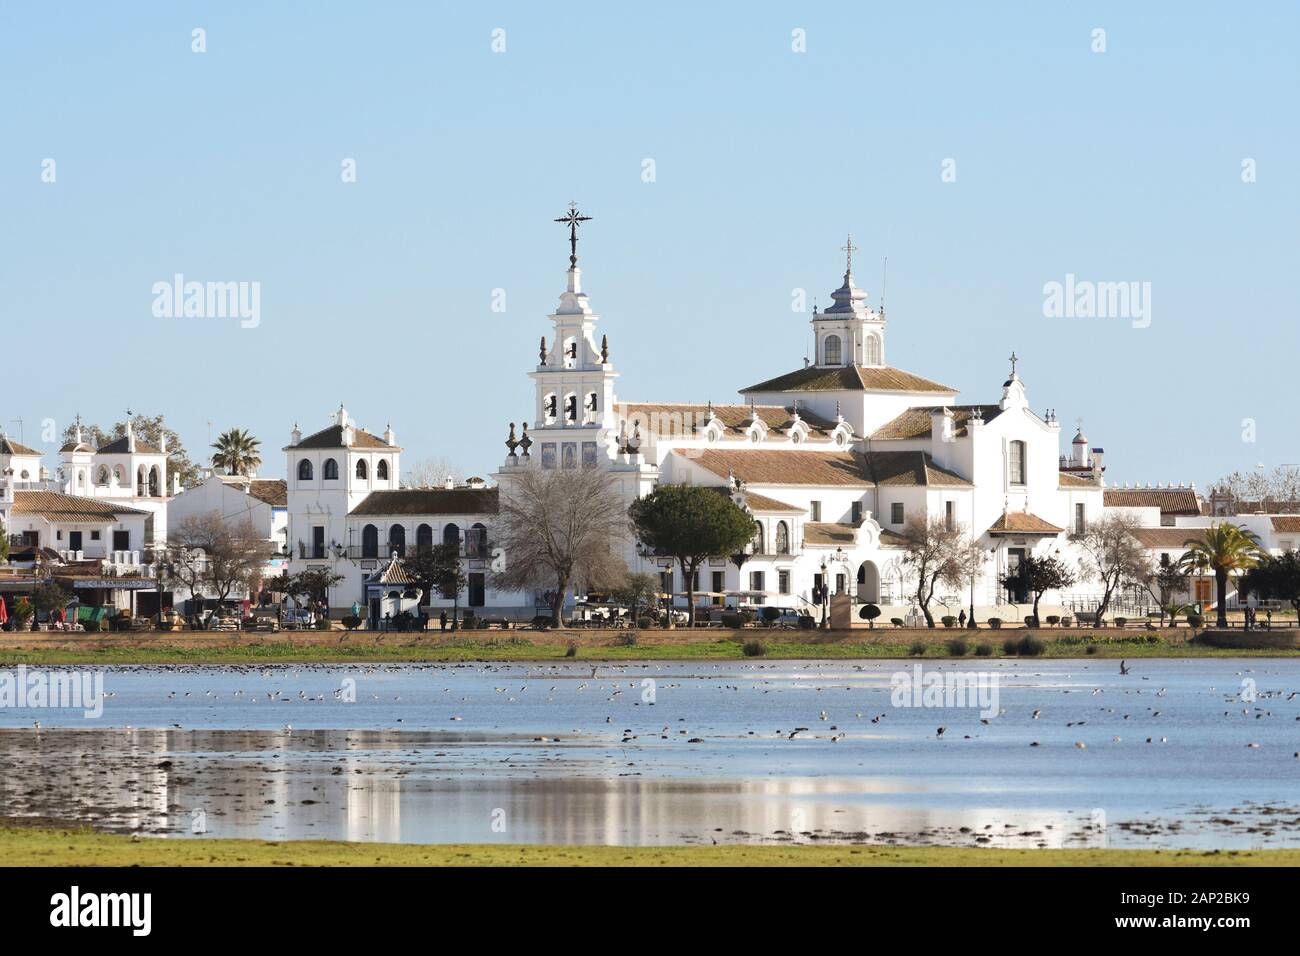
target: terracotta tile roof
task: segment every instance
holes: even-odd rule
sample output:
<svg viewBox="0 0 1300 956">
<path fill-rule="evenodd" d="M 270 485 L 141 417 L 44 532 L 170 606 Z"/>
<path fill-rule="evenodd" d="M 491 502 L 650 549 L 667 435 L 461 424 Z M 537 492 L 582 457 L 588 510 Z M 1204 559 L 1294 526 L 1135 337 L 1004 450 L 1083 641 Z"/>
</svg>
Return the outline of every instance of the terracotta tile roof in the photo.
<svg viewBox="0 0 1300 956">
<path fill-rule="evenodd" d="M 390 446 L 383 439 L 353 425 L 353 441 L 351 446 L 343 446 L 343 426 L 335 424 L 303 438 L 297 445 L 286 446 L 283 450 L 300 449 L 328 449 L 348 447 L 398 450 L 396 446 Z"/>
<path fill-rule="evenodd" d="M 42 452 L 36 450 L 12 440 L 6 436 L 0 436 L 0 454 L 9 455 L 32 456 L 41 456 Z"/>
<path fill-rule="evenodd" d="M 89 444 L 83 441 L 81 442 L 69 442 L 60 447 L 60 453 L 83 452 L 89 452 L 93 453 L 96 450 Z"/>
<path fill-rule="evenodd" d="M 111 503 L 102 499 L 87 498 L 49 491 L 31 490 L 15 490 L 12 514 L 38 516 L 54 522 L 87 522 L 112 523 L 119 515 L 143 515 L 149 513 L 131 507 Z"/>
<path fill-rule="evenodd" d="M 928 454 L 918 451 L 874 452 L 865 455 L 855 452 L 829 452 L 758 449 L 705 449 L 689 459 L 714 474 L 725 477 L 729 474 L 747 483 L 763 485 L 828 486 L 871 487 L 877 485 L 896 486 L 971 487 L 969 482 L 954 473 L 936 466 Z"/>
<path fill-rule="evenodd" d="M 449 489 L 403 489 L 372 492 L 354 509 L 350 512 L 351 516 L 463 515 L 493 514 L 498 513 L 498 488 L 471 489 L 467 488 Z"/>
<path fill-rule="evenodd" d="M 957 390 L 902 370 L 886 367 L 863 367 L 859 366 L 825 367 L 809 366 L 740 390 L 742 394 L 752 392 L 823 391 L 899 391 L 932 392 L 956 394 Z"/>
<path fill-rule="evenodd" d="M 1294 515 L 1289 515 L 1285 516 L 1275 516 L 1271 518 L 1271 523 L 1274 531 L 1287 533 L 1295 533 L 1300 532 L 1300 516 Z"/>
<path fill-rule="evenodd" d="M 745 490 L 744 495 L 746 503 L 750 510 L 756 512 L 804 513 L 807 509 L 794 506 L 767 496 Z"/>
<path fill-rule="evenodd" d="M 916 406 L 906 410 L 894 419 L 877 429 L 870 437 L 874 440 L 895 440 L 931 437 L 931 414 L 944 406 Z M 977 408 L 981 411 L 985 422 L 991 421 L 1002 413 L 1002 409 L 997 405 L 966 405 L 962 406 L 948 406 L 953 415 L 955 433 L 961 438 L 967 434 L 967 424 Z"/>
<path fill-rule="evenodd" d="M 810 522 L 805 522 L 803 526 L 804 532 L 804 545 L 836 546 L 851 545 L 857 541 L 857 528 L 852 525 L 836 523 Z"/>
<path fill-rule="evenodd" d="M 880 537 L 880 543 L 882 547 L 893 547 L 900 548 L 907 546 L 907 539 L 901 534 L 889 529 L 882 529 Z"/>
<path fill-rule="evenodd" d="M 1027 512 L 1006 512 L 989 527 L 986 533 L 993 534 L 1040 534 L 1053 535 L 1061 533 L 1064 529 L 1054 525 L 1038 516 Z"/>
<path fill-rule="evenodd" d="M 1089 478 L 1061 471 L 1058 475 L 1058 488 L 1098 488 L 1099 486 Z"/>
<path fill-rule="evenodd" d="M 251 480 L 248 494 L 273 507 L 287 507 L 287 482 L 283 479 L 255 479 Z M 217 475 L 219 479 L 227 484 L 235 486 L 241 490 L 248 479 L 239 476 L 227 475 Z"/>
<path fill-rule="evenodd" d="M 875 483 L 884 486 L 918 486 L 971 488 L 971 483 L 957 474 L 934 464 L 930 454 L 919 451 L 873 451 L 864 456 L 867 471 Z"/>
<path fill-rule="evenodd" d="M 784 451 L 757 449 L 739 449 L 729 450 L 708 448 L 690 456 L 692 462 L 721 477 L 730 474 L 747 483 L 758 484 L 871 487 L 871 483 L 864 473 L 861 456 L 851 452 Z"/>
<path fill-rule="evenodd" d="M 706 424 L 709 420 L 708 405 L 640 402 L 618 403 L 616 410 L 620 416 L 627 421 L 629 435 L 635 422 L 656 435 L 672 437 L 692 436 L 695 429 Z M 770 437 L 786 438 L 793 423 L 793 409 L 777 405 L 713 405 L 713 411 L 730 437 L 744 436 L 753 413 L 769 428 Z M 800 418 L 811 431 L 810 440 L 827 440 L 836 426 L 835 422 L 824 419 L 806 409 L 799 409 Z"/>
<path fill-rule="evenodd" d="M 98 448 L 97 452 L 101 454 L 130 454 L 128 437 L 124 435 Z M 135 445 L 135 454 L 161 455 L 165 454 L 162 450 L 136 436 Z"/>
<path fill-rule="evenodd" d="M 368 576 L 367 580 L 371 583 L 392 584 L 414 584 L 414 580 L 401 561 L 391 561 L 383 568 Z"/>
<path fill-rule="evenodd" d="M 1165 489 L 1147 488 L 1130 489 L 1114 488 L 1107 488 L 1104 493 L 1103 502 L 1105 507 L 1158 507 L 1162 514 L 1183 515 L 1200 515 L 1200 502 L 1195 490 L 1190 488 L 1169 488 Z"/>
<path fill-rule="evenodd" d="M 1198 539 L 1204 529 L 1192 528 L 1161 527 L 1157 528 L 1137 528 L 1132 530 L 1131 534 L 1143 547 L 1154 549 L 1161 549 L 1184 550 L 1189 539 Z"/>
</svg>

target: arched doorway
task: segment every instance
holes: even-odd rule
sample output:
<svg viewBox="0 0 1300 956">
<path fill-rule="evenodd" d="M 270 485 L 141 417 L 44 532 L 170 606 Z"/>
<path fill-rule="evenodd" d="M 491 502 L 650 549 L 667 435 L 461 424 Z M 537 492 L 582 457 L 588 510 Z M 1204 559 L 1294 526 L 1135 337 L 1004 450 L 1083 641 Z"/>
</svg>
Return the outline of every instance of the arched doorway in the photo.
<svg viewBox="0 0 1300 956">
<path fill-rule="evenodd" d="M 857 588 L 858 600 L 863 603 L 871 603 L 876 604 L 880 603 L 880 578 L 879 571 L 874 562 L 867 560 L 860 565 L 857 572 Z"/>
</svg>

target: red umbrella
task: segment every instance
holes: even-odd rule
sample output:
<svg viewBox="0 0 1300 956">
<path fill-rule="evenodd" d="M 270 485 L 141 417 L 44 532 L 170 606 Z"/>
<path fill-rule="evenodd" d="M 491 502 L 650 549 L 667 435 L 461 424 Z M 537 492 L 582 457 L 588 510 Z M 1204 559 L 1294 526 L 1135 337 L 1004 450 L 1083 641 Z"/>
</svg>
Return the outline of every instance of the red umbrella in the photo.
<svg viewBox="0 0 1300 956">
<path fill-rule="evenodd" d="M 0 626 L 8 622 L 8 615 L 5 601 L 3 597 L 0 597 Z"/>
</svg>

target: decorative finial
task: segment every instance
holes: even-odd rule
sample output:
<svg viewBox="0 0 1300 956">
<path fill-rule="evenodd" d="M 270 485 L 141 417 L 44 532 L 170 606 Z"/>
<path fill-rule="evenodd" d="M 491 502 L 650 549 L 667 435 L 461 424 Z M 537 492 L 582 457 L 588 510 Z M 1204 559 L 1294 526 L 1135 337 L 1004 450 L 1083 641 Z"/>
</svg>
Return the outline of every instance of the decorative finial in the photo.
<svg viewBox="0 0 1300 956">
<path fill-rule="evenodd" d="M 1013 350 L 1009 358 L 1011 366 L 1011 376 L 1014 378 L 1016 374 L 1016 366 L 1019 358 Z"/>
<path fill-rule="evenodd" d="M 602 335 L 601 350 L 601 360 L 602 364 L 607 364 L 609 352 L 608 345 L 607 335 Z"/>
<path fill-rule="evenodd" d="M 568 212 L 563 216 L 553 221 L 568 225 L 570 230 L 570 242 L 571 246 L 570 269 L 576 268 L 577 258 L 576 254 L 577 232 L 578 225 L 583 222 L 590 221 L 592 217 L 583 215 L 578 211 L 576 202 L 570 202 Z"/>
<path fill-rule="evenodd" d="M 522 436 L 519 441 L 519 445 L 523 450 L 523 457 L 526 458 L 530 457 L 530 448 L 533 442 L 527 431 L 528 426 L 525 420 L 522 424 Z"/>
<path fill-rule="evenodd" d="M 509 428 L 509 436 L 505 443 L 509 451 L 509 457 L 513 458 L 516 457 L 516 449 L 519 444 L 515 435 L 515 423 L 510 421 Z"/>
<path fill-rule="evenodd" d="M 539 361 L 541 365 L 546 365 L 546 339 L 544 335 L 540 338 L 539 357 Z"/>
<path fill-rule="evenodd" d="M 854 246 L 851 238 L 851 234 L 848 234 L 846 245 L 840 249 L 846 252 L 846 273 L 851 273 L 852 267 L 852 254 L 858 247 Z"/>
</svg>

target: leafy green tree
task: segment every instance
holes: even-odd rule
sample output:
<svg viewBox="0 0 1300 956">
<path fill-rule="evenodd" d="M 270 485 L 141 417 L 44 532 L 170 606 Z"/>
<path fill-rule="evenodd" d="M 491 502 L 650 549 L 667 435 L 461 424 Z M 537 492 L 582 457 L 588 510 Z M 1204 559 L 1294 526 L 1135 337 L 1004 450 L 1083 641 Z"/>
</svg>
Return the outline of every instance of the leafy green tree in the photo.
<svg viewBox="0 0 1300 956">
<path fill-rule="evenodd" d="M 468 582 L 461 562 L 458 543 L 445 543 L 418 549 L 401 560 L 403 566 L 416 585 L 424 591 L 426 605 L 437 591 L 440 596 L 453 598 L 453 630 L 459 617 L 459 595 Z"/>
<path fill-rule="evenodd" d="M 212 463 L 215 468 L 224 469 L 228 475 L 250 475 L 261 465 L 260 440 L 254 437 L 246 430 L 232 428 L 221 434 L 212 446 L 216 450 L 212 457 Z"/>
<path fill-rule="evenodd" d="M 1172 626 L 1176 626 L 1176 616 L 1185 612 L 1186 606 L 1177 600 L 1177 596 L 1188 590 L 1189 569 L 1179 562 L 1160 563 L 1146 586 L 1147 592 L 1156 598 L 1161 615 L 1161 625 L 1163 626 L 1165 614 L 1169 614 Z"/>
<path fill-rule="evenodd" d="M 874 628 L 874 620 L 880 617 L 882 612 L 880 607 L 873 603 L 865 603 L 859 610 L 859 617 L 867 621 L 869 628 Z"/>
<path fill-rule="evenodd" d="M 1146 550 L 1133 534 L 1139 522 L 1129 515 L 1111 513 L 1089 524 L 1081 531 L 1071 534 L 1069 540 L 1077 545 L 1083 553 L 1082 572 L 1084 578 L 1098 581 L 1102 589 L 1102 597 L 1096 613 L 1097 624 L 1102 625 L 1114 594 L 1126 585 L 1147 587 L 1152 575 L 1151 563 Z"/>
<path fill-rule="evenodd" d="M 1187 550 L 1179 561 L 1184 567 L 1195 572 L 1211 572 L 1215 576 L 1217 605 L 1217 628 L 1227 628 L 1226 602 L 1228 582 L 1231 575 L 1243 573 L 1257 565 L 1263 553 L 1256 536 L 1241 526 L 1223 522 L 1204 530 L 1199 537 L 1191 537 L 1184 543 Z"/>
<path fill-rule="evenodd" d="M 1287 601 L 1300 616 L 1300 551 L 1290 550 L 1275 557 L 1262 552 L 1254 566 L 1246 570 L 1241 579 L 1239 587 L 1243 594 L 1255 593 L 1260 598 Z"/>
<path fill-rule="evenodd" d="M 680 484 L 662 485 L 645 497 L 633 502 L 629 512 L 634 531 L 645 545 L 660 554 L 675 558 L 682 570 L 687 592 L 689 622 L 692 626 L 695 620 L 694 581 L 699 566 L 709 558 L 737 553 L 753 538 L 754 522 L 752 516 L 737 504 L 720 488 Z"/>
<path fill-rule="evenodd" d="M 50 616 L 67 606 L 73 600 L 71 592 L 56 584 L 49 583 L 38 585 L 32 593 L 31 603 L 37 612 Z"/>
<path fill-rule="evenodd" d="M 1044 556 L 1026 555 L 1014 570 L 1002 575 L 1000 582 L 1003 587 L 1009 590 L 1028 593 L 1032 596 L 1033 616 L 1037 622 L 1040 601 L 1045 591 L 1069 588 L 1075 583 L 1076 576 L 1067 565 L 1054 555 Z"/>
<path fill-rule="evenodd" d="M 618 603 L 629 608 L 632 622 L 634 626 L 639 617 L 639 611 L 642 606 L 650 607 L 656 603 L 659 590 L 659 583 L 655 575 L 644 572 L 629 572 L 611 594 L 614 599 Z"/>
</svg>

